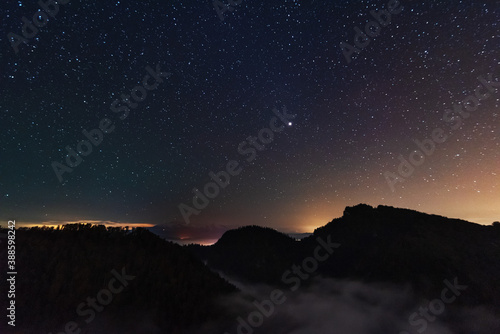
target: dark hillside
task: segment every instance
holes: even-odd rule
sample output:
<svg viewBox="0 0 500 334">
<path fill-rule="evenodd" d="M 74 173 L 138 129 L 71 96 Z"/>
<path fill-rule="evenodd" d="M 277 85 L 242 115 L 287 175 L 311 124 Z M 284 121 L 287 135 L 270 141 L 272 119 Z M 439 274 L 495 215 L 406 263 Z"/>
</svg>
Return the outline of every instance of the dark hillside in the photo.
<svg viewBox="0 0 500 334">
<path fill-rule="evenodd" d="M 236 291 L 234 287 L 212 272 L 181 246 L 165 241 L 144 229 L 139 228 L 129 232 L 122 229 L 79 224 L 67 225 L 62 229 L 41 228 L 17 229 L 17 271 L 16 294 L 17 314 L 16 329 L 18 333 L 60 333 L 68 321 L 75 321 L 83 333 L 106 332 L 106 328 L 120 329 L 124 332 L 133 333 L 143 332 L 154 333 L 186 333 L 189 328 L 223 317 L 215 302 L 216 297 Z M 96 298 L 101 289 L 109 289 L 108 284 L 115 276 L 112 271 L 134 277 L 121 292 L 114 294 L 111 302 L 95 313 L 95 319 L 91 319 L 89 306 L 82 308 L 83 316 L 77 314 L 77 307 L 89 297 Z M 2 291 L 6 291 L 6 281 L 2 280 L 0 286 Z M 115 279 L 114 286 L 118 290 L 121 284 Z"/>
</svg>

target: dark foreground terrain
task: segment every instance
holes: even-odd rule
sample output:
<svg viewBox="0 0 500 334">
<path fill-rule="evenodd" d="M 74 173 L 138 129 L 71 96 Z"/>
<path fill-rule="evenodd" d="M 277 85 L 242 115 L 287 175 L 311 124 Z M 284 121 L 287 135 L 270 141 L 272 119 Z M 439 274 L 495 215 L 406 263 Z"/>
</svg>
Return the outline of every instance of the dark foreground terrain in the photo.
<svg viewBox="0 0 500 334">
<path fill-rule="evenodd" d="M 60 229 L 36 228 L 17 230 L 16 328 L 8 327 L 2 321 L 1 333 L 254 333 L 399 333 L 398 329 L 416 333 L 425 330 L 429 333 L 500 333 L 500 224 L 485 226 L 448 218 L 384 206 L 373 208 L 364 204 L 346 208 L 343 216 L 316 230 L 311 236 L 299 241 L 271 229 L 252 226 L 229 231 L 213 246 L 181 246 L 168 242 L 142 228 L 132 230 L 79 224 L 67 225 Z M 445 309 L 434 314 L 410 316 L 434 299 L 446 300 Z M 6 261 L 6 248 L 2 247 L 2 272 Z M 7 281 L 1 280 L 1 291 L 8 291 Z M 2 310 L 7 307 L 2 296 Z"/>
</svg>

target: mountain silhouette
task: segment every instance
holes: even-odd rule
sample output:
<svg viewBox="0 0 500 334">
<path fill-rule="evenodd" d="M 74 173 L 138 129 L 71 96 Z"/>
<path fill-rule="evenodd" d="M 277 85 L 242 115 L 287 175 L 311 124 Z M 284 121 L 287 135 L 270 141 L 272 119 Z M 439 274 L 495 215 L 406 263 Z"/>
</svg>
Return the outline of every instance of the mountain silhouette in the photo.
<svg viewBox="0 0 500 334">
<path fill-rule="evenodd" d="M 290 255 L 299 255 L 295 240 L 288 236 L 270 228 L 266 228 L 257 226 L 247 226 L 228 231 L 212 246 L 208 246 L 190 245 L 189 248 L 205 261 L 209 261 L 209 266 L 214 269 L 221 270 L 227 275 L 231 276 L 235 276 L 250 282 L 258 282 L 272 284 L 276 282 L 275 278 L 282 274 L 284 266 L 292 265 L 295 257 Z"/>
<path fill-rule="evenodd" d="M 16 282 L 16 325 L 14 333 L 61 333 L 69 322 L 75 321 L 82 333 L 222 333 L 234 325 L 236 312 L 244 299 L 253 306 L 254 298 L 245 291 L 241 292 L 220 275 L 254 286 L 290 287 L 291 268 L 313 266 L 306 276 L 342 282 L 355 282 L 409 287 L 417 298 L 430 300 L 440 295 L 444 280 L 460 282 L 468 288 L 450 307 L 484 307 L 495 314 L 500 314 L 500 224 L 485 226 L 455 219 L 385 206 L 373 207 L 362 204 L 346 208 L 342 216 L 315 230 L 313 234 L 299 241 L 270 228 L 248 226 L 228 231 L 212 246 L 189 245 L 181 246 L 165 240 L 143 228 L 128 229 L 86 224 L 72 224 L 57 228 L 19 228 L 16 232 L 16 263 L 18 274 Z M 103 300 L 110 281 L 118 277 L 130 277 L 130 281 L 102 309 L 95 312 L 95 319 L 77 313 L 79 305 L 92 299 Z M 304 279 L 302 284 L 321 292 L 321 285 L 314 286 L 314 279 Z M 0 254 L 1 263 L 7 264 L 7 247 L 1 247 Z M 1 291 L 8 291 L 10 283 L 2 279 L 0 286 Z M 0 306 L 6 308 L 6 298 L 2 298 Z M 174 225 L 172 231 L 187 231 Z M 0 332 L 6 332 L 3 322 L 0 326 Z M 159 230 L 169 230 L 163 225 Z"/>
<path fill-rule="evenodd" d="M 183 247 L 165 240 L 142 228 L 131 230 L 87 224 L 72 224 L 57 228 L 21 228 L 16 231 L 17 268 L 16 293 L 16 327 L 3 330 L 0 326 L 0 333 L 31 333 L 63 333 L 68 322 L 74 321 L 82 333 L 188 333 L 193 329 L 216 320 L 224 319 L 225 315 L 215 299 L 235 292 L 236 288 L 210 270 Z M 99 299 L 107 300 L 101 290 L 110 290 L 109 281 L 114 280 L 112 289 L 119 289 L 121 283 L 114 278 L 123 276 L 130 278 L 122 292 L 114 294 L 109 305 L 99 304 Z M 80 309 L 82 316 L 77 313 L 79 306 L 87 303 L 87 298 L 98 299 L 93 318 L 90 305 Z M 1 247 L 0 258 L 6 264 L 7 247 Z M 7 281 L 3 279 L 0 283 L 1 291 L 8 291 Z M 7 307 L 2 297 L 0 304 L 5 311 Z"/>
<path fill-rule="evenodd" d="M 408 284 L 423 297 L 432 298 L 443 289 L 443 280 L 455 278 L 469 286 L 469 292 L 460 298 L 460 303 L 471 305 L 487 304 L 500 308 L 500 231 L 498 224 L 490 226 L 480 225 L 462 220 L 427 214 L 411 210 L 384 206 L 373 207 L 363 204 L 345 208 L 344 215 L 315 230 L 313 234 L 299 242 L 275 230 L 253 226 L 226 232 L 218 242 L 211 246 L 190 246 L 191 250 L 212 268 L 241 280 L 256 283 L 262 282 L 283 285 L 283 274 L 294 264 L 300 265 L 305 258 L 312 256 L 320 238 L 325 241 L 329 238 L 340 245 L 326 261 L 320 264 L 314 274 L 339 279 L 359 280 L 365 282 L 384 282 L 398 284 Z"/>
</svg>

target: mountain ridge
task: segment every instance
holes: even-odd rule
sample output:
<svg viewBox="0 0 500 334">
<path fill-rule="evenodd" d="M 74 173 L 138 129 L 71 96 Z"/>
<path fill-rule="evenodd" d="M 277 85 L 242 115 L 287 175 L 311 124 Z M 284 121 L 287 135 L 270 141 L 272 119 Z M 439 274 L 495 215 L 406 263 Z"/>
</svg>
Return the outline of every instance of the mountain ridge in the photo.
<svg viewBox="0 0 500 334">
<path fill-rule="evenodd" d="M 254 283 L 263 282 L 270 284 L 282 285 L 282 274 L 292 265 L 312 255 L 318 238 L 330 238 L 341 245 L 329 259 L 320 265 L 315 274 L 331 278 L 402 284 L 410 284 L 413 289 L 423 296 L 430 297 L 438 292 L 443 280 L 457 277 L 471 286 L 474 292 L 461 298 L 461 302 L 472 305 L 487 304 L 500 308 L 500 294 L 496 288 L 500 283 L 500 227 L 481 225 L 463 220 L 381 205 L 374 207 L 364 204 L 345 208 L 343 215 L 316 229 L 312 236 L 296 241 L 277 231 L 256 226 L 229 231 L 215 245 L 202 247 L 193 246 L 189 248 L 212 268 L 240 280 Z M 266 242 L 260 243 L 261 235 L 265 235 Z"/>
</svg>

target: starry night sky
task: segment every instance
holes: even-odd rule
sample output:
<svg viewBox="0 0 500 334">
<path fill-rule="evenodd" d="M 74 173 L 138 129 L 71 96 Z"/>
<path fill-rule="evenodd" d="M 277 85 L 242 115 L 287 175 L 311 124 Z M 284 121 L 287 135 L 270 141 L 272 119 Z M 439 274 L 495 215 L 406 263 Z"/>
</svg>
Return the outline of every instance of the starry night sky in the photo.
<svg viewBox="0 0 500 334">
<path fill-rule="evenodd" d="M 387 1 L 243 1 L 220 20 L 211 1 L 74 1 L 61 5 L 59 13 L 15 53 L 7 36 L 11 32 L 21 35 L 22 17 L 31 18 L 39 7 L 35 1 L 4 0 L 0 5 L 1 18 L 0 81 L 0 223 L 15 218 L 19 225 L 76 221 L 103 221 L 130 224 L 155 224 L 183 220 L 178 206 L 182 203 L 192 206 L 193 188 L 201 188 L 210 181 L 209 172 L 223 170 L 230 159 L 240 162 L 241 171 L 200 214 L 190 216 L 192 226 L 219 225 L 235 226 L 251 224 L 266 225 L 286 231 L 308 232 L 341 215 L 345 206 L 359 203 L 392 205 L 489 224 L 500 219 L 500 89 L 481 104 L 403 183 L 397 183 L 392 191 L 383 173 L 397 171 L 399 154 L 406 158 L 417 147 L 413 140 L 428 139 L 437 127 L 449 134 L 452 123 L 443 121 L 443 113 L 473 93 L 480 83 L 477 78 L 495 72 L 494 78 L 499 78 L 500 8 L 497 1 L 401 1 L 402 13 L 392 15 L 391 22 L 348 64 L 339 43 L 354 44 L 355 27 L 363 28 L 373 18 L 369 11 L 387 8 Z M 103 118 L 109 118 L 115 127 L 112 133 L 104 134 L 102 143 L 59 182 L 51 163 L 64 163 L 67 145 L 73 148 L 85 138 L 81 131 L 96 129 Z M 147 67 L 171 73 L 123 120 L 109 109 L 113 101 L 142 83 Z M 238 145 L 270 124 L 274 109 L 284 110 L 297 116 L 249 163 L 238 151 Z"/>
</svg>

